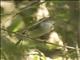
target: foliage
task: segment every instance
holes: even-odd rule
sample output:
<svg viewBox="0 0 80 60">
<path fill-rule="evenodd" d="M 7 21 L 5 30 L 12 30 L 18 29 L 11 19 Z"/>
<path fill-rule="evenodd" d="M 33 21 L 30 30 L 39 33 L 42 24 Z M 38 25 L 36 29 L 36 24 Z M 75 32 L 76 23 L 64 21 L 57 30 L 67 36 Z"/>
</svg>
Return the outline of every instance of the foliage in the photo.
<svg viewBox="0 0 80 60">
<path fill-rule="evenodd" d="M 0 16 L 1 18 L 1 29 L 0 27 L 1 33 L 1 48 L 0 46 L 1 54 L 1 60 L 49 60 L 49 58 L 53 60 L 58 60 L 62 59 L 71 60 L 79 60 L 80 58 L 80 44 L 79 38 L 80 34 L 79 27 L 80 24 L 77 24 L 80 22 L 79 19 L 79 1 L 45 1 L 41 2 L 37 0 L 35 1 L 25 1 L 23 0 L 17 1 L 13 0 L 15 1 L 1 1 L 2 3 L 0 8 L 1 8 Z M 53 33 L 53 31 L 55 31 L 58 37 L 59 35 L 60 39 L 56 37 L 56 39 L 54 36 L 54 41 L 48 40 L 51 33 Z M 54 22 L 54 25 L 51 24 L 50 27 L 51 25 L 50 29 L 51 28 L 55 30 L 48 30 L 47 27 L 48 27 L 45 23 L 44 26 L 42 23 L 46 21 L 49 21 Z M 38 10 L 41 11 L 45 10 L 46 12 L 46 8 L 48 12 L 44 13 L 44 12 L 38 16 Z M 7 6 L 3 4 L 5 3 L 3 2 L 7 3 Z M 14 8 L 12 10 L 8 10 L 12 8 L 10 7 Z M 46 13 L 48 14 L 49 12 L 49 16 L 47 15 L 46 17 Z M 61 46 L 60 42 L 63 43 Z M 61 42 L 60 40 L 61 38 Z M 41 9 L 43 10 L 40 10 Z"/>
</svg>

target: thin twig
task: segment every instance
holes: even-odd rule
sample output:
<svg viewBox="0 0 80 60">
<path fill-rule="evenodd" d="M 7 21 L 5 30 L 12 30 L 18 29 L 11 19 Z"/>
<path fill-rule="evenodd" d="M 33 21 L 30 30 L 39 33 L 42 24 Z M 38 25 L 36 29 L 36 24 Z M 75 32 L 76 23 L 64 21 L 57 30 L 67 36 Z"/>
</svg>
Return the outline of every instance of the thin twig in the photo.
<svg viewBox="0 0 80 60">
<path fill-rule="evenodd" d="M 17 35 L 25 37 L 25 38 L 29 38 L 29 39 L 37 41 L 46 43 L 58 46 L 63 48 L 64 46 L 63 46 L 56 44 L 48 42 L 47 41 L 36 38 L 31 38 L 31 37 L 27 35 L 28 36 L 24 36 L 23 34 L 12 32 L 9 33 L 13 33 Z M 73 49 L 77 49 L 75 47 L 67 46 L 64 47 L 66 48 Z M 9 32 L 5 29 L 1 28 L 1 30 L 3 30 Z M 80 51 L 80 48 L 79 49 Z"/>
</svg>

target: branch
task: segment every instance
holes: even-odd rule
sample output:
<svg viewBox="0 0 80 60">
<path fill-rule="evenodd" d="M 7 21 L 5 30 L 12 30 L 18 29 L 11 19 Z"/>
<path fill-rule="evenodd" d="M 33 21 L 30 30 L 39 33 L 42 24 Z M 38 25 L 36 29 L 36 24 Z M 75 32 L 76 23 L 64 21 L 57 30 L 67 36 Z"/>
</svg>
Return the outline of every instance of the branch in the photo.
<svg viewBox="0 0 80 60">
<path fill-rule="evenodd" d="M 33 38 L 32 38 L 28 36 L 29 35 L 25 36 L 22 34 L 9 31 L 11 32 L 9 33 L 14 33 L 16 35 L 22 36 L 26 38 L 30 38 L 29 39 L 37 41 L 46 43 L 58 46 L 64 48 L 64 46 L 59 45 L 52 43 L 48 42 L 44 40 Z M 69 46 L 65 46 L 65 48 L 73 49 L 77 50 L 75 49 L 77 48 Z M 1 28 L 1 30 L 8 32 L 6 29 Z M 80 51 L 80 48 L 79 49 Z"/>
</svg>

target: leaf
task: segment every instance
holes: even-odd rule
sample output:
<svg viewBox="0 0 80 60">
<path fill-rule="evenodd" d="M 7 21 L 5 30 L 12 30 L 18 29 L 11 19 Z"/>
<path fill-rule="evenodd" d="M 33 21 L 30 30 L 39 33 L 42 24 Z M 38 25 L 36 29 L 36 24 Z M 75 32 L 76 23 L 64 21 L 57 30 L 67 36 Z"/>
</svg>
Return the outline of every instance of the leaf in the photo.
<svg viewBox="0 0 80 60">
<path fill-rule="evenodd" d="M 17 32 L 18 31 L 24 27 L 24 23 L 22 17 L 18 15 L 15 17 L 14 18 L 12 21 L 12 23 L 10 27 L 8 27 L 9 30 L 13 32 Z"/>
</svg>

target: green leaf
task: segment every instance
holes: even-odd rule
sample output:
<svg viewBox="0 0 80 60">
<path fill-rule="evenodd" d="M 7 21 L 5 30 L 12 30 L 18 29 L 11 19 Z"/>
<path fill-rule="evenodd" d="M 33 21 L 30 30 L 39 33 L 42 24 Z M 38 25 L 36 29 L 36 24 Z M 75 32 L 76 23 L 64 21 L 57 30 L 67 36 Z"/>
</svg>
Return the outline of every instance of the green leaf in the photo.
<svg viewBox="0 0 80 60">
<path fill-rule="evenodd" d="M 18 15 L 19 16 L 14 17 L 13 21 L 12 19 L 12 24 L 11 25 L 8 29 L 13 32 L 17 32 L 18 31 L 24 27 L 24 23 L 22 17 Z"/>
</svg>

